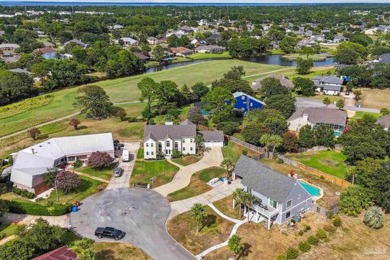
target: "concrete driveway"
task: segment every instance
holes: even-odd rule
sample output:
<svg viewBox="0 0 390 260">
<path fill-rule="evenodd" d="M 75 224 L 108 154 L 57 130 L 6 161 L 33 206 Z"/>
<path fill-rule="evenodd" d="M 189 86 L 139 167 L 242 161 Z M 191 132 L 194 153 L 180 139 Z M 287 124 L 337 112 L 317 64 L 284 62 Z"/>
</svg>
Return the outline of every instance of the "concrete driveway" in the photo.
<svg viewBox="0 0 390 260">
<path fill-rule="evenodd" d="M 131 175 L 132 172 L 134 167 L 135 161 L 140 144 L 139 142 L 136 143 L 124 143 L 124 149 L 130 151 L 130 161 L 128 162 L 123 162 L 121 158 L 120 157 L 119 166 L 123 169 L 123 173 L 122 176 L 118 177 L 114 177 L 113 175 L 106 189 L 111 189 L 129 187 L 129 183 Z"/>
<path fill-rule="evenodd" d="M 79 212 L 70 214 L 70 222 L 78 234 L 99 241 L 113 241 L 108 239 L 99 239 L 94 236 L 94 232 L 97 227 L 102 227 L 111 226 L 126 231 L 126 236 L 120 241 L 130 243 L 141 248 L 154 259 L 169 260 L 179 260 L 194 259 L 194 256 L 180 245 L 167 233 L 165 225 L 170 211 L 170 207 L 167 201 L 159 194 L 150 190 L 138 188 L 122 188 L 108 190 L 98 193 L 83 200 Z"/>
</svg>

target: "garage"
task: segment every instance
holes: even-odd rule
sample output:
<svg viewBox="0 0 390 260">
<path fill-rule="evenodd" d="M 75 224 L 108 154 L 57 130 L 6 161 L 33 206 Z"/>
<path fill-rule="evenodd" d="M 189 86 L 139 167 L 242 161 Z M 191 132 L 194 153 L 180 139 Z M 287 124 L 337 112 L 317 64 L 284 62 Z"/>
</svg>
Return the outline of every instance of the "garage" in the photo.
<svg viewBox="0 0 390 260">
<path fill-rule="evenodd" d="M 222 131 L 200 131 L 199 134 L 203 136 L 203 143 L 205 148 L 219 147 L 223 147 L 224 143 L 224 135 Z"/>
</svg>

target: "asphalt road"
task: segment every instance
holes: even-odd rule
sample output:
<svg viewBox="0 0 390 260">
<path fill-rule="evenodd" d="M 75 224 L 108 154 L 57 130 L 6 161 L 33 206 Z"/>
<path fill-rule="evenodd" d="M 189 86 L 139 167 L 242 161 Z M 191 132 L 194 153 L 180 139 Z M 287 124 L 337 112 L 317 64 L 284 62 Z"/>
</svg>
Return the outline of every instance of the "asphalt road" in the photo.
<svg viewBox="0 0 390 260">
<path fill-rule="evenodd" d="M 109 239 L 100 239 L 94 236 L 94 232 L 97 227 L 103 227 L 110 226 L 126 232 L 126 236 L 120 241 L 130 243 L 141 248 L 154 259 L 160 260 L 177 260 L 196 259 L 191 254 L 174 240 L 170 236 L 167 232 L 165 226 L 170 210 L 169 204 L 164 197 L 154 191 L 140 188 L 120 188 L 118 189 L 106 190 L 89 197 L 83 201 L 79 211 L 76 213 L 71 213 L 70 222 L 72 226 L 78 234 L 99 241 L 113 241 Z"/>
</svg>

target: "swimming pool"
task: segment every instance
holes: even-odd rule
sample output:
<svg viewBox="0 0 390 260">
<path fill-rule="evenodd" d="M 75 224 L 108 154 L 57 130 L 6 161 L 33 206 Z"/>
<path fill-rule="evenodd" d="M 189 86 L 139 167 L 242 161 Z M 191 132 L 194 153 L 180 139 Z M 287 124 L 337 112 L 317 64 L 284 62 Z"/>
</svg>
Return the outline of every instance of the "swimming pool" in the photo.
<svg viewBox="0 0 390 260">
<path fill-rule="evenodd" d="M 304 181 L 299 181 L 300 184 L 314 197 L 319 197 L 321 195 L 321 191 L 320 189 L 316 187 L 311 185 L 308 183 Z"/>
</svg>

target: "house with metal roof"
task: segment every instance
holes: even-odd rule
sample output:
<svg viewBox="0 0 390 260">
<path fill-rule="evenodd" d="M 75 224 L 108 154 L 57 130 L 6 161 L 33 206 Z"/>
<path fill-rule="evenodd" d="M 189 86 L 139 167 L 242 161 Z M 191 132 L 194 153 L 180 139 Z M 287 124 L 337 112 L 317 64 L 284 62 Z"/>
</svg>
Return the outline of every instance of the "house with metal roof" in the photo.
<svg viewBox="0 0 390 260">
<path fill-rule="evenodd" d="M 341 93 L 343 81 L 342 77 L 338 77 L 333 75 L 334 76 L 317 76 L 312 79 L 316 87 L 316 92 L 321 92 L 327 95 L 338 95 Z"/>
<path fill-rule="evenodd" d="M 334 131 L 334 135 L 337 137 L 341 135 L 346 127 L 347 118 L 347 114 L 344 110 L 321 107 L 310 107 L 308 108 L 302 108 L 297 110 L 287 121 L 289 125 L 289 130 L 298 132 L 303 126 L 308 125 L 312 126 L 314 128 L 320 125 L 327 125 L 331 127 Z"/>
<path fill-rule="evenodd" d="M 254 222 L 258 222 L 266 221 L 269 230 L 272 223 L 282 224 L 293 217 L 301 214 L 312 208 L 313 202 L 313 198 L 297 179 L 287 176 L 272 169 L 258 161 L 250 158 L 242 154 L 234 167 L 233 174 L 233 179 L 241 179 L 241 183 L 245 191 L 253 195 L 256 199 L 249 209 L 246 213 Z"/>
<path fill-rule="evenodd" d="M 48 189 L 43 176 L 50 168 L 55 168 L 65 164 L 72 163 L 78 160 L 82 161 L 86 161 L 91 154 L 98 151 L 107 153 L 114 157 L 114 151 L 113 138 L 111 133 L 101 133 L 103 134 L 98 134 L 74 136 L 53 138 L 26 148 L 13 155 L 14 161 L 11 171 L 11 180 L 16 187 L 27 190 L 36 194 L 39 194 Z"/>
<path fill-rule="evenodd" d="M 266 104 L 262 101 L 258 100 L 258 99 L 247 94 L 243 92 L 234 92 L 233 95 L 236 101 L 234 107 L 234 109 L 241 111 L 245 114 L 251 110 L 258 109 L 262 109 Z"/>
<path fill-rule="evenodd" d="M 383 54 L 379 56 L 378 61 L 378 62 L 386 64 L 389 64 L 390 62 L 390 53 L 385 53 L 387 54 Z"/>
</svg>

